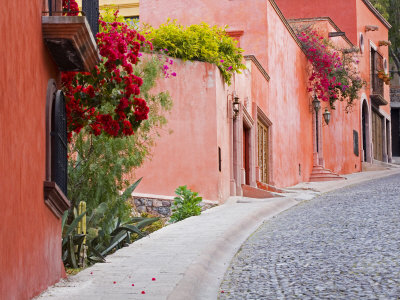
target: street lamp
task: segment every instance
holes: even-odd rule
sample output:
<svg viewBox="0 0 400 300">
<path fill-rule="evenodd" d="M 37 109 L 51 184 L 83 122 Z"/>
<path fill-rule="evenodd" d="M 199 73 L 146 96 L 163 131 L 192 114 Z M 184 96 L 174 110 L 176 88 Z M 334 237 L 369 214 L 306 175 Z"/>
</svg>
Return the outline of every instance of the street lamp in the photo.
<svg viewBox="0 0 400 300">
<path fill-rule="evenodd" d="M 312 102 L 313 107 L 316 112 L 317 114 L 320 108 L 321 104 L 316 95 L 314 95 L 314 98 Z"/>
<path fill-rule="evenodd" d="M 240 106 L 239 97 L 237 96 L 235 92 L 233 94 L 233 111 L 234 115 L 233 117 L 235 120 L 239 112 Z"/>
<path fill-rule="evenodd" d="M 326 124 L 328 125 L 330 120 L 331 114 L 328 109 L 329 108 L 325 108 L 325 112 L 323 114 L 324 119 Z"/>
</svg>

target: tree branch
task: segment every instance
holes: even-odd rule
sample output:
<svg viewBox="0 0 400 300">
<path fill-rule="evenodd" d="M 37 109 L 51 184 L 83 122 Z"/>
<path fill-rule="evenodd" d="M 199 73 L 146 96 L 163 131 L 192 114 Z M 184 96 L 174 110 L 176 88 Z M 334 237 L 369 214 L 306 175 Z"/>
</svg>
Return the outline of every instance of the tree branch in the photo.
<svg viewBox="0 0 400 300">
<path fill-rule="evenodd" d="M 397 73 L 400 77 L 400 55 L 397 54 L 399 53 L 396 53 L 392 46 L 389 46 L 389 48 L 390 56 L 392 57 L 397 69 L 398 70 L 394 72 Z"/>
</svg>

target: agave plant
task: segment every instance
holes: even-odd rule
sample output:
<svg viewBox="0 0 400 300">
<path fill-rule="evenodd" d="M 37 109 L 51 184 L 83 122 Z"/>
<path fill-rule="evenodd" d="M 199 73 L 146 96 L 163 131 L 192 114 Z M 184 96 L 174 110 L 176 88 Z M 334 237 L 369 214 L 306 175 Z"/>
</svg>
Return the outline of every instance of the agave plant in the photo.
<svg viewBox="0 0 400 300">
<path fill-rule="evenodd" d="M 76 216 L 69 226 L 65 223 L 68 217 L 69 211 L 65 211 L 62 220 L 62 258 L 64 265 L 74 268 L 78 268 L 78 263 L 80 259 L 82 246 L 85 238 L 85 234 L 81 234 L 76 232 L 79 223 L 84 216 L 85 216 L 86 212 L 84 212 L 77 216 L 76 209 L 74 211 L 74 216 Z"/>
<path fill-rule="evenodd" d="M 126 246 L 133 242 L 133 241 L 146 235 L 147 233 L 141 230 L 159 220 L 159 217 L 135 217 L 126 219 L 122 221 L 116 212 L 118 209 L 118 205 L 123 204 L 128 200 L 130 196 L 141 180 L 141 178 L 126 189 L 115 201 L 103 202 L 91 212 L 87 219 L 87 234 L 77 232 L 78 224 L 86 214 L 86 211 L 78 215 L 75 208 L 73 212 L 74 219 L 69 225 L 65 224 L 68 217 L 68 211 L 65 212 L 62 220 L 63 232 L 63 240 L 62 244 L 63 252 L 63 261 L 65 265 L 73 268 L 77 268 L 82 260 L 82 249 L 84 242 L 87 246 L 87 259 L 89 263 L 105 262 L 105 257 L 116 250 Z"/>
</svg>

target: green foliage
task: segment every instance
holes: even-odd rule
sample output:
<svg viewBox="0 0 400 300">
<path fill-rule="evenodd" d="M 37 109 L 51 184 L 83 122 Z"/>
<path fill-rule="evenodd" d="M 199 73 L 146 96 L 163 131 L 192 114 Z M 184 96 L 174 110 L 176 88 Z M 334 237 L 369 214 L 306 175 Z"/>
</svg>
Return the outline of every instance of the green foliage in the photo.
<svg viewBox="0 0 400 300">
<path fill-rule="evenodd" d="M 174 202 L 172 206 L 172 210 L 173 214 L 171 215 L 170 222 L 177 222 L 189 217 L 199 215 L 201 214 L 201 206 L 198 204 L 202 201 L 202 197 L 199 197 L 197 192 L 194 192 L 187 188 L 187 186 L 180 186 L 174 191 L 178 196 L 174 198 Z"/>
<path fill-rule="evenodd" d="M 119 15 L 115 12 L 117 12 L 117 6 L 111 4 L 106 7 L 102 8 L 101 14 L 100 18 L 104 21 L 108 23 L 114 22 L 115 21 L 125 23 L 125 18 L 121 15 Z M 99 29 L 102 30 L 102 28 L 100 25 Z"/>
<path fill-rule="evenodd" d="M 156 58 L 150 57 L 136 67 L 135 71 L 142 76 L 144 82 L 141 91 L 150 108 L 149 119 L 142 122 L 135 135 L 122 138 L 110 138 L 103 134 L 98 136 L 88 135 L 83 132 L 75 137 L 74 143 L 69 144 L 68 195 L 75 208 L 80 201 L 86 201 L 89 213 L 101 203 L 107 202 L 109 206 L 117 207 L 118 214 L 122 217 L 123 212 L 129 210 L 124 202 L 117 201 L 118 192 L 126 188 L 129 183 L 124 176 L 130 173 L 132 169 L 140 166 L 148 155 L 161 128 L 167 121 L 164 114 L 171 109 L 172 104 L 169 94 L 165 92 L 154 95 L 149 90 L 155 85 L 155 81 L 161 74 L 160 61 Z"/>
<path fill-rule="evenodd" d="M 87 255 L 88 263 L 105 262 L 105 257 L 116 250 L 126 246 L 132 242 L 148 234 L 147 228 L 152 227 L 154 222 L 159 222 L 159 217 L 149 217 L 145 216 L 132 218 L 126 215 L 123 222 L 121 217 L 117 215 L 115 208 L 115 203 L 103 202 L 91 212 L 87 219 L 87 235 L 77 232 L 78 224 L 86 214 L 86 211 L 77 216 L 76 209 L 73 210 L 73 218 L 71 223 L 67 225 L 68 210 L 65 212 L 62 221 L 63 230 L 62 251 L 62 257 L 65 266 L 75 269 L 83 266 L 83 255 L 84 251 L 81 251 L 86 243 L 87 247 Z M 141 181 L 141 178 L 125 190 L 122 194 L 117 197 L 117 202 L 126 202 L 130 195 Z M 153 231 L 160 228 L 156 225 Z"/>
<path fill-rule="evenodd" d="M 88 258 L 89 262 L 103 262 L 105 257 L 116 250 L 128 245 L 133 241 L 144 236 L 148 233 L 141 230 L 144 228 L 151 225 L 160 219 L 156 217 L 136 217 L 132 218 L 129 216 L 122 218 L 116 214 L 116 211 L 111 211 L 107 206 L 108 202 L 103 202 L 95 209 L 92 212 L 88 219 L 87 225 L 89 229 L 87 234 L 88 254 Z M 140 182 L 141 178 L 129 187 L 118 197 L 118 201 L 125 203 L 129 196 Z M 131 235 L 136 237 L 132 239 Z"/>
<path fill-rule="evenodd" d="M 107 254 L 130 243 L 132 234 L 142 237 L 147 234 L 140 229 L 155 223 L 159 218 L 131 218 L 132 207 L 127 201 L 140 180 L 131 185 L 127 179 L 133 169 L 139 167 L 150 154 L 150 150 L 162 127 L 167 121 L 165 115 L 172 107 L 172 102 L 168 92 L 152 93 L 151 89 L 155 86 L 156 80 L 162 76 L 162 62 L 155 56 L 146 56 L 138 65 L 134 66 L 134 72 L 143 79 L 140 96 L 145 99 L 150 110 L 148 119 L 143 121 L 133 136 L 119 138 L 112 138 L 103 134 L 96 136 L 88 134 L 84 131 L 74 137 L 73 141 L 69 145 L 68 178 L 68 196 L 73 206 L 64 220 L 66 230 L 63 242 L 63 259 L 67 267 L 77 268 L 82 242 L 85 237 L 76 233 L 77 218 L 76 211 L 80 202 L 85 200 L 87 209 L 87 231 L 88 259 L 92 262 L 102 262 Z"/>
<path fill-rule="evenodd" d="M 84 216 L 86 212 L 82 212 L 78 217 L 75 209 L 73 212 L 74 217 L 72 222 L 67 226 L 68 211 L 65 212 L 62 219 L 62 259 L 65 266 L 71 267 L 75 269 L 78 268 L 80 257 L 81 250 L 85 238 L 85 234 L 80 234 L 76 232 L 77 227 L 79 222 Z"/>
<path fill-rule="evenodd" d="M 158 28 L 153 28 L 150 26 L 145 26 L 142 32 L 152 43 L 155 50 L 164 51 L 166 48 L 169 56 L 186 60 L 195 60 L 207 62 L 214 64 L 218 66 L 226 82 L 230 85 L 232 74 L 241 70 L 246 68 L 242 62 L 243 58 L 242 54 L 243 50 L 237 47 L 237 41 L 227 35 L 226 31 L 226 27 L 222 28 L 204 23 L 187 27 L 177 24 L 175 20 L 162 25 Z"/>
</svg>

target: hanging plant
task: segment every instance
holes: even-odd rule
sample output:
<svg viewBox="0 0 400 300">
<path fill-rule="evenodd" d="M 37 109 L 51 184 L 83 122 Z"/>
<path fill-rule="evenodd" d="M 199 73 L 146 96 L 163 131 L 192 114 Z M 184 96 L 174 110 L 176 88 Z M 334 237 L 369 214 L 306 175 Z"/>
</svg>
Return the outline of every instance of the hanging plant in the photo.
<svg viewBox="0 0 400 300">
<path fill-rule="evenodd" d="M 302 31 L 297 35 L 306 51 L 307 57 L 312 65 L 312 70 L 309 79 L 309 86 L 308 91 L 313 92 L 323 101 L 329 101 L 331 109 L 335 109 L 335 102 L 338 100 L 347 102 L 346 111 L 350 110 L 356 99 L 358 99 L 358 93 L 365 83 L 360 76 L 357 66 L 359 62 L 354 51 L 336 50 L 327 40 L 322 37 L 315 31 Z"/>
</svg>

